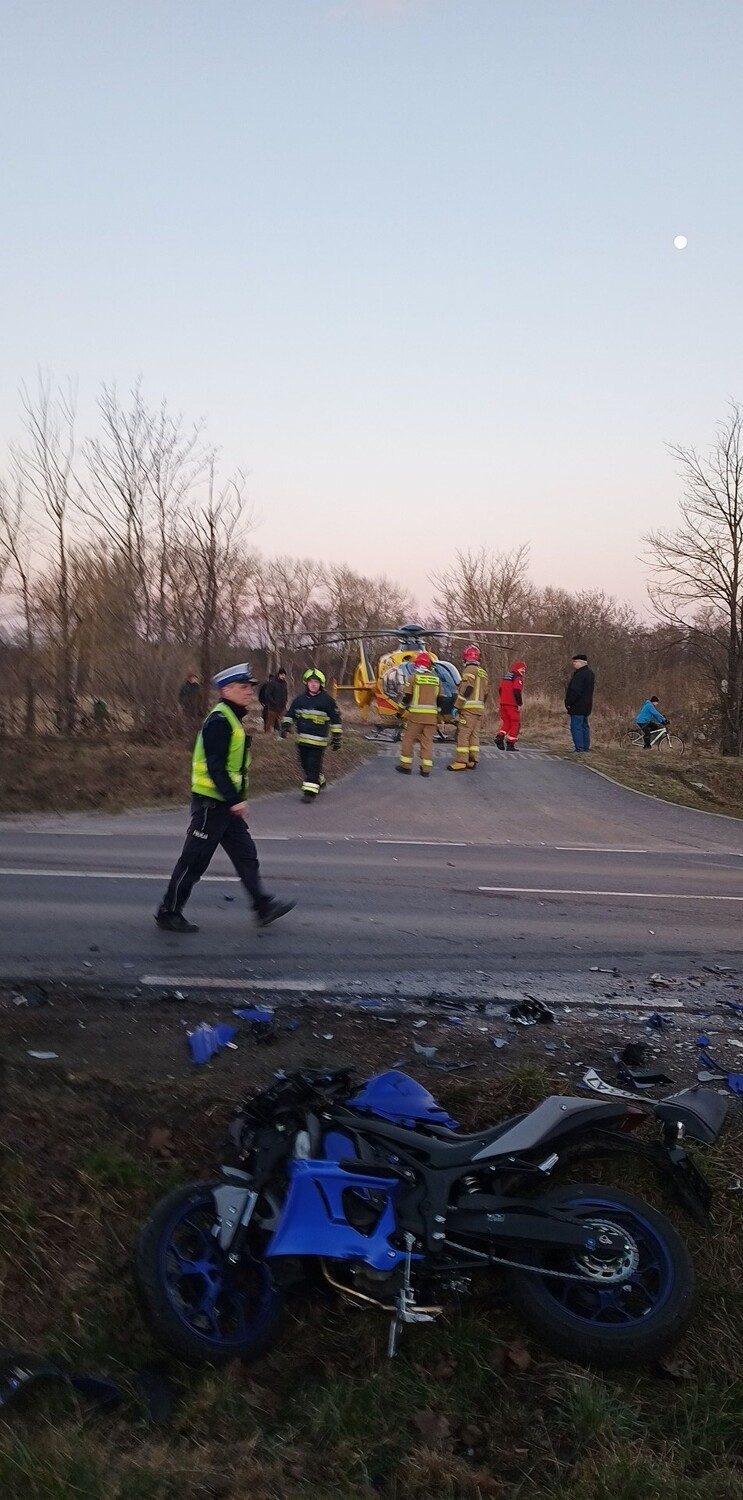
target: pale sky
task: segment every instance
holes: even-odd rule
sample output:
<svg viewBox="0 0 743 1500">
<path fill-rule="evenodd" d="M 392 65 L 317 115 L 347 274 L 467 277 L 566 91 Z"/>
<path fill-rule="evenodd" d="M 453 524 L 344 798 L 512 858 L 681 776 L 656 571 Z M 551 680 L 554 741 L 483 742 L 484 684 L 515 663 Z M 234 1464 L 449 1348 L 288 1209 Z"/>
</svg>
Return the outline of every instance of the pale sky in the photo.
<svg viewBox="0 0 743 1500">
<path fill-rule="evenodd" d="M 398 577 L 425 601 L 428 575 L 458 547 L 531 545 L 534 579 L 574 589 L 596 585 L 642 603 L 641 532 L 674 519 L 678 482 L 664 446 L 670 440 L 707 445 L 731 395 L 743 399 L 742 0 L 0 0 L 0 445 L 16 430 L 19 381 L 33 381 L 37 366 L 78 381 L 83 418 L 103 378 L 125 386 L 142 373 L 147 393 L 207 421 L 228 462 L 245 464 L 262 523 L 254 538 L 262 550 L 321 556 Z"/>
</svg>

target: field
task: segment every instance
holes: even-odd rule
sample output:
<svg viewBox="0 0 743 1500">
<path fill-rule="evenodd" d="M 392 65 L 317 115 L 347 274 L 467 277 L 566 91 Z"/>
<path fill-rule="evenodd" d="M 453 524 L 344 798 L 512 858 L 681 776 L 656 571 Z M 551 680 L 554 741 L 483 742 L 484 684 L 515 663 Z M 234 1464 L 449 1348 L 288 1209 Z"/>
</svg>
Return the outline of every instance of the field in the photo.
<svg viewBox="0 0 743 1500">
<path fill-rule="evenodd" d="M 143 806 L 183 806 L 188 800 L 191 748 L 184 738 L 147 746 L 122 735 L 69 741 L 53 737 L 35 740 L 0 739 L 0 816 L 31 812 L 115 812 Z M 300 779 L 294 742 L 253 732 L 250 797 L 294 789 Z M 374 747 L 361 736 L 347 733 L 340 751 L 326 755 L 325 771 L 329 781 L 352 770 Z"/>
<path fill-rule="evenodd" d="M 662 1372 L 603 1376 L 557 1361 L 523 1335 L 498 1282 L 430 1328 L 407 1330 L 396 1362 L 385 1358 L 386 1318 L 319 1297 L 291 1305 L 283 1343 L 259 1364 L 215 1373 L 165 1364 L 176 1397 L 171 1414 L 155 1425 L 148 1419 L 134 1372 L 162 1356 L 152 1345 L 140 1318 L 129 1272 L 137 1228 L 155 1200 L 174 1183 L 212 1176 L 233 1106 L 252 1082 L 264 1085 L 277 1066 L 316 1062 L 327 1013 L 297 1012 L 300 1028 L 268 1048 L 247 1045 L 196 1071 L 186 1062 L 182 1017 L 165 1001 L 119 1012 L 120 1036 L 139 1036 L 88 1066 L 79 1059 L 32 1065 L 23 1050 L 49 1036 L 63 1054 L 60 1036 L 94 1028 L 101 1000 L 18 1013 L 9 995 L 0 1006 L 0 1049 L 4 1058 L 0 1215 L 0 1342 L 9 1347 L 25 1347 L 114 1378 L 125 1392 L 118 1412 L 97 1414 L 62 1390 L 33 1391 L 0 1420 L 0 1493 L 4 1500 L 330 1500 L 481 1500 L 740 1500 L 743 1495 L 743 1194 L 729 1192 L 732 1167 L 740 1168 L 743 1134 L 738 1122 L 704 1161 L 718 1191 L 714 1231 L 707 1236 L 671 1205 L 670 1212 L 692 1247 L 700 1278 L 700 1305 L 692 1332 Z M 479 1072 L 435 1080 L 434 1087 L 463 1123 L 475 1126 L 566 1086 L 545 1072 L 542 1039 L 523 1035 L 509 1066 L 493 1051 Z M 332 1060 L 349 1055 L 367 1069 L 391 1062 L 404 1030 L 333 1018 Z M 669 1210 L 658 1186 L 649 1180 L 638 1186 Z M 624 1168 L 623 1183 L 638 1189 L 637 1178 Z"/>
</svg>

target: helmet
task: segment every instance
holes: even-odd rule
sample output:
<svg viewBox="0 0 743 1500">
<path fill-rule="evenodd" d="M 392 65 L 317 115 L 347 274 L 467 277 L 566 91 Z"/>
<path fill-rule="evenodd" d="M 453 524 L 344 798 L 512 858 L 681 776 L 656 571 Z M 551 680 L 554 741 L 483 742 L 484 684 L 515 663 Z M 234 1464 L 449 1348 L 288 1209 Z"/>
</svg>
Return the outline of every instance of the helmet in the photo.
<svg viewBox="0 0 743 1500">
<path fill-rule="evenodd" d="M 422 669 L 431 670 L 433 664 L 432 659 L 429 653 L 421 650 L 416 656 L 414 662 L 414 667 Z"/>
<path fill-rule="evenodd" d="M 479 663 L 481 654 L 478 646 L 471 644 L 464 649 L 463 656 L 463 662 L 470 664 Z"/>
<path fill-rule="evenodd" d="M 526 669 L 526 663 L 523 661 L 516 661 L 513 665 L 512 670 L 517 673 L 522 674 Z"/>
<path fill-rule="evenodd" d="M 306 670 L 303 676 L 303 681 L 306 685 L 311 679 L 316 679 L 324 688 L 326 684 L 326 678 L 324 673 L 319 669 L 313 667 Z"/>
</svg>

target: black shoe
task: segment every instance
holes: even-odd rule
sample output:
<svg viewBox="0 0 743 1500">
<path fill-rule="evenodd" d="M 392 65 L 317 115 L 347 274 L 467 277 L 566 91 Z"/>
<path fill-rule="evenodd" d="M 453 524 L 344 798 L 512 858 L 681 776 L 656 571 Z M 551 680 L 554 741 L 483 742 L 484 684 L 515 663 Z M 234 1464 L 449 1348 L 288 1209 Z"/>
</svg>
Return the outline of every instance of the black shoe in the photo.
<svg viewBox="0 0 743 1500">
<path fill-rule="evenodd" d="M 191 923 L 179 911 L 171 912 L 161 907 L 155 914 L 155 920 L 159 928 L 163 930 L 180 933 L 193 933 L 199 930 L 197 924 Z"/>
<path fill-rule="evenodd" d="M 311 803 L 315 802 L 316 798 L 316 794 L 312 793 L 308 791 L 305 791 L 302 796 L 303 803 Z"/>
<path fill-rule="evenodd" d="M 510 741 L 506 741 L 506 750 L 509 752 L 515 752 L 518 748 L 516 744 Z"/>
<path fill-rule="evenodd" d="M 411 768 L 397 764 L 396 769 L 397 771 L 402 774 L 408 775 L 412 774 Z"/>
<path fill-rule="evenodd" d="M 421 769 L 420 774 L 422 777 L 427 778 L 431 775 L 430 771 Z"/>
<path fill-rule="evenodd" d="M 502 751 L 505 749 L 505 741 L 504 736 L 500 734 L 495 736 L 495 744 L 498 749 Z"/>
<path fill-rule="evenodd" d="M 257 913 L 257 919 L 260 926 L 267 926 L 288 913 L 297 905 L 295 900 L 283 901 L 273 896 Z"/>
</svg>

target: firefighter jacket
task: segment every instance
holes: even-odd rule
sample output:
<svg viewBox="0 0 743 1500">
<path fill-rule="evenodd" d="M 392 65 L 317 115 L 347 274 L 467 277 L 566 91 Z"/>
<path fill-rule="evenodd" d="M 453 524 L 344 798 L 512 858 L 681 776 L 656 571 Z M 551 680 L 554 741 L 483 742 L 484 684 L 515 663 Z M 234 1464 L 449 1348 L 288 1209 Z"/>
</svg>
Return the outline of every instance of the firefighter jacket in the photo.
<svg viewBox="0 0 743 1500">
<path fill-rule="evenodd" d="M 483 714 L 488 694 L 488 675 L 486 670 L 479 665 L 473 663 L 465 666 L 458 689 L 455 705 L 456 711 L 477 714 Z"/>
<path fill-rule="evenodd" d="M 523 676 L 519 671 L 511 670 L 501 680 L 499 691 L 499 700 L 502 707 L 522 708 L 523 700 Z"/>
<path fill-rule="evenodd" d="M 315 694 L 304 691 L 296 696 L 289 707 L 282 721 L 282 732 L 286 733 L 294 724 L 296 731 L 297 743 L 323 748 L 328 745 L 330 732 L 334 740 L 339 739 L 342 733 L 341 716 L 336 702 L 330 694 L 323 690 Z"/>
<path fill-rule="evenodd" d="M 416 670 L 407 680 L 402 702 L 409 719 L 420 724 L 428 722 L 436 723 L 438 716 L 438 702 L 441 691 L 439 679 L 434 672 L 426 670 Z"/>
</svg>

